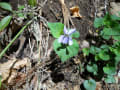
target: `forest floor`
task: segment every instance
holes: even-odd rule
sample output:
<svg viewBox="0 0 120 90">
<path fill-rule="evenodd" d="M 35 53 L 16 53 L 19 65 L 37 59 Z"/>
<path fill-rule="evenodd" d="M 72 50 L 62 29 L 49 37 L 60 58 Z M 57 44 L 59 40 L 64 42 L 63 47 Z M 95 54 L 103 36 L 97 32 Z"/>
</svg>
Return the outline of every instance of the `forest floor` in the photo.
<svg viewBox="0 0 120 90">
<path fill-rule="evenodd" d="M 24 25 L 34 17 L 37 17 L 24 31 L 19 37 L 11 46 L 0 60 L 0 73 L 2 77 L 2 86 L 0 90 L 84 90 L 83 83 L 84 81 L 92 77 L 86 72 L 81 71 L 85 68 L 80 66 L 84 66 L 85 62 L 87 62 L 85 57 L 84 56 L 81 52 L 82 48 L 88 47 L 90 46 L 92 41 L 94 40 L 94 41 L 98 42 L 94 36 L 96 34 L 96 30 L 93 26 L 93 24 L 95 17 L 100 17 L 104 16 L 106 12 L 110 12 L 111 14 L 115 14 L 115 10 L 120 9 L 117 5 L 119 2 L 116 0 L 65 0 L 65 5 L 67 8 L 68 12 L 63 12 L 62 9 L 63 8 L 61 2 L 58 0 L 38 0 L 39 2 L 37 6 L 33 8 L 27 6 L 27 4 L 26 0 L 10 0 L 10 4 L 12 5 L 13 9 L 13 10 L 17 10 L 18 5 L 24 5 L 25 7 L 23 11 L 24 14 L 27 14 L 29 12 L 34 14 L 30 15 L 26 15 L 27 18 L 22 18 L 14 16 L 14 17 L 11 22 L 8 26 L 4 31 L 0 33 L 0 45 L 1 51 L 4 49 L 13 38 Z M 54 51 L 52 46 L 54 39 L 51 34 L 47 25 L 47 22 L 61 22 L 65 24 L 66 25 L 68 25 L 72 28 L 76 28 L 78 32 L 79 30 L 80 36 L 77 40 L 79 43 L 79 47 L 80 47 L 78 55 L 72 58 L 66 62 L 65 63 L 61 62 L 60 58 L 56 55 Z M 98 80 L 96 84 L 97 84 L 96 90 L 120 90 L 120 83 L 114 84 L 107 84 L 102 81 L 103 80 Z M 73 7 L 77 7 L 78 11 L 76 16 L 71 12 L 70 8 L 75 8 Z M 8 12 L 0 11 L 0 15 L 6 16 L 9 14 Z M 112 4 L 113 2 L 116 6 L 112 6 L 111 2 Z M 113 11 L 114 7 L 118 7 L 114 10 Z M 0 17 L 1 20 L 3 18 L 1 17 Z M 93 77 L 96 78 L 98 77 Z"/>
</svg>

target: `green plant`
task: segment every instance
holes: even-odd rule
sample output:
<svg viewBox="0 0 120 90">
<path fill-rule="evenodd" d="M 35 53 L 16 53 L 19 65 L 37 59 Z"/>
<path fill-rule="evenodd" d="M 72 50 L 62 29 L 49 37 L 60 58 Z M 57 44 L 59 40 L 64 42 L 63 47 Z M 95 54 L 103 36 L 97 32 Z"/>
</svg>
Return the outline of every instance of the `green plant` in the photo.
<svg viewBox="0 0 120 90">
<path fill-rule="evenodd" d="M 25 8 L 23 5 L 19 5 L 18 7 L 18 11 L 13 11 L 15 12 L 13 13 L 19 17 L 25 18 L 28 17 L 24 14 L 25 13 L 21 11 Z"/>
<path fill-rule="evenodd" d="M 75 39 L 71 39 L 74 38 L 78 38 L 79 36 L 79 32 L 76 31 L 76 29 L 68 29 L 63 25 L 65 24 L 59 23 L 48 23 L 48 27 L 50 28 L 50 31 L 54 38 L 56 38 L 56 39 L 53 43 L 54 51 L 55 49 L 56 55 L 57 53 L 60 58 L 61 58 L 62 62 L 64 62 L 68 60 L 70 58 L 76 55 L 77 55 L 79 49 L 79 45 Z"/>
<path fill-rule="evenodd" d="M 120 40 L 119 42 L 120 38 L 120 25 L 119 20 L 120 22 L 120 17 L 114 16 L 116 15 L 111 15 L 108 13 L 103 17 L 99 18 L 95 18 L 94 25 L 94 27 L 98 28 L 102 28 L 104 29 L 99 31 L 99 36 L 103 37 L 100 39 L 106 41 L 110 42 L 107 40 L 112 39 L 117 41 L 115 42 L 114 43 L 110 45 L 106 43 L 106 44 L 104 43 L 99 46 L 90 45 L 92 46 L 89 48 L 83 48 L 82 51 L 84 55 L 84 56 L 88 57 L 89 56 L 93 57 L 93 58 L 92 62 L 91 59 L 87 64 L 86 68 L 88 72 L 93 73 L 93 75 L 99 75 L 99 71 L 97 71 L 102 69 L 102 73 L 104 78 L 104 81 L 107 83 L 113 83 L 115 82 L 114 75 L 116 75 L 116 72 L 117 66 L 120 61 Z"/>
<path fill-rule="evenodd" d="M 100 33 L 103 38 L 108 40 L 108 39 L 112 38 L 116 40 L 120 40 L 120 24 L 119 23 L 120 17 L 119 17 L 115 15 L 111 15 L 108 13 L 103 17 L 99 18 L 95 18 L 94 25 L 94 27 L 98 28 L 102 26 L 103 26 L 103 29 Z"/>
</svg>

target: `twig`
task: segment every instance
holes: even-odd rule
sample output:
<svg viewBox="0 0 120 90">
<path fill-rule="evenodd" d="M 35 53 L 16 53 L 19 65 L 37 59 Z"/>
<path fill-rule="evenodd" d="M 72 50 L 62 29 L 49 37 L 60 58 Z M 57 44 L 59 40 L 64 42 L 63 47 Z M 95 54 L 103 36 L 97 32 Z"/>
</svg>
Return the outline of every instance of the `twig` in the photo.
<svg viewBox="0 0 120 90">
<path fill-rule="evenodd" d="M 25 29 L 26 28 L 28 28 L 26 27 L 32 23 L 32 20 L 28 22 L 17 34 L 11 41 L 0 54 L 0 58 L 2 58 L 2 57 L 8 49 L 12 44 L 20 35 Z"/>
</svg>

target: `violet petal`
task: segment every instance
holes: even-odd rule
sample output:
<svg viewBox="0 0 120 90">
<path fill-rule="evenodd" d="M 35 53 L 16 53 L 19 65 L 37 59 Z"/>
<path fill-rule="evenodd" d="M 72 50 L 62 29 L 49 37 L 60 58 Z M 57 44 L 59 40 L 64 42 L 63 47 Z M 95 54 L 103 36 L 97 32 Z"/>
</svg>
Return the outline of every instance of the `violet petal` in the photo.
<svg viewBox="0 0 120 90">
<path fill-rule="evenodd" d="M 70 29 L 68 33 L 68 35 L 74 34 L 73 33 L 76 31 L 75 27 L 74 29 Z"/>
<path fill-rule="evenodd" d="M 68 34 L 68 31 L 65 25 L 64 27 L 64 34 Z"/>
<path fill-rule="evenodd" d="M 73 44 L 72 38 L 70 37 L 69 36 L 69 40 L 68 44 L 71 45 Z"/>
<path fill-rule="evenodd" d="M 64 38 L 62 42 L 63 44 L 67 44 L 69 39 L 69 37 L 64 37 Z"/>
<path fill-rule="evenodd" d="M 58 42 L 61 43 L 62 43 L 63 39 L 64 39 L 64 35 L 62 35 L 58 38 Z"/>
</svg>

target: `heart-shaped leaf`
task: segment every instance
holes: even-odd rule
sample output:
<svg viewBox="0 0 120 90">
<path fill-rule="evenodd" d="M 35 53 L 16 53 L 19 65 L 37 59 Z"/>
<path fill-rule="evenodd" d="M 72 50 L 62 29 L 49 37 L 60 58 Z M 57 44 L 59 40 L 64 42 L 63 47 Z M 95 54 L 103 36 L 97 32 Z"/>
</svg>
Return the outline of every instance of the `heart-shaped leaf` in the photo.
<svg viewBox="0 0 120 90">
<path fill-rule="evenodd" d="M 99 56 L 102 60 L 106 61 L 110 60 L 110 58 L 109 54 L 105 53 L 107 52 L 101 51 L 100 51 L 98 55 L 99 55 Z"/>
<path fill-rule="evenodd" d="M 95 76 L 97 74 L 98 68 L 96 64 L 90 64 L 92 65 L 87 65 L 87 71 L 93 73 Z"/>
<path fill-rule="evenodd" d="M 79 45 L 76 40 L 73 39 L 73 44 L 69 46 L 70 45 L 64 45 L 58 42 L 58 39 L 56 39 L 53 44 L 55 52 L 57 53 L 55 54 L 59 54 L 58 55 L 61 59 L 62 62 L 64 62 L 68 60 L 70 58 L 76 55 L 77 55 L 77 54 L 79 50 Z"/>
<path fill-rule="evenodd" d="M 49 21 L 48 26 L 50 29 L 50 31 L 54 38 L 59 38 L 62 33 L 63 35 L 64 24 L 60 23 L 50 23 Z"/>
<path fill-rule="evenodd" d="M 109 75 L 115 75 L 116 73 L 116 68 L 112 66 L 107 66 L 103 67 L 104 74 L 105 73 Z"/>
<path fill-rule="evenodd" d="M 88 90 L 95 90 L 96 86 L 96 84 L 95 80 L 91 79 L 89 80 L 85 80 L 83 84 L 85 89 Z"/>
</svg>

